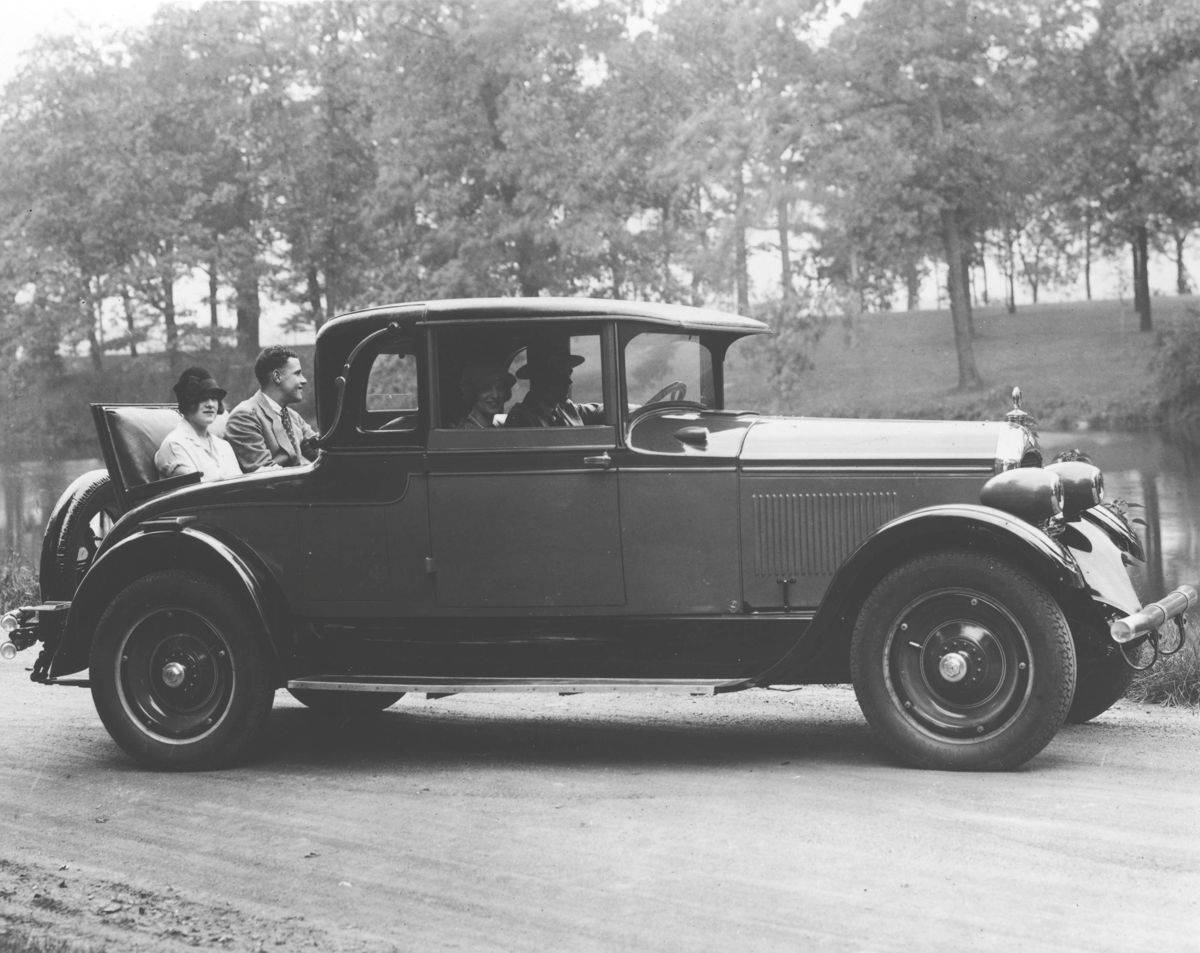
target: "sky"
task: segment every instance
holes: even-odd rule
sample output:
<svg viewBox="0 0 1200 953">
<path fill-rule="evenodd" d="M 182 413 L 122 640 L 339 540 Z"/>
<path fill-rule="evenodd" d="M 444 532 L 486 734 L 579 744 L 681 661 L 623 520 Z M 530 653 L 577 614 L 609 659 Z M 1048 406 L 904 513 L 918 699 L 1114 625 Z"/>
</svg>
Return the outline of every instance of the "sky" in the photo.
<svg viewBox="0 0 1200 953">
<path fill-rule="evenodd" d="M 31 47 L 39 35 L 47 33 L 57 34 L 78 33 L 105 27 L 135 27 L 149 22 L 160 0 L 67 0 L 0 0 L 0 82 L 7 81 L 15 71 L 20 54 Z"/>
</svg>

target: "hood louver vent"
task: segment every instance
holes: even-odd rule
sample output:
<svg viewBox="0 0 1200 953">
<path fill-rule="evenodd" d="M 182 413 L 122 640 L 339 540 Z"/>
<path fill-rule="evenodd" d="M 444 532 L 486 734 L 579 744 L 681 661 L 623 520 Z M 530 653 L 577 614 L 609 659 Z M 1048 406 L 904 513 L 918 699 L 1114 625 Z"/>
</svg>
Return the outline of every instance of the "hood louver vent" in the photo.
<svg viewBox="0 0 1200 953">
<path fill-rule="evenodd" d="M 873 531 L 897 515 L 897 496 L 895 492 L 797 493 L 756 494 L 752 496 L 757 544 L 755 571 L 758 576 L 786 576 L 795 577 L 832 574 L 859 544 Z"/>
</svg>

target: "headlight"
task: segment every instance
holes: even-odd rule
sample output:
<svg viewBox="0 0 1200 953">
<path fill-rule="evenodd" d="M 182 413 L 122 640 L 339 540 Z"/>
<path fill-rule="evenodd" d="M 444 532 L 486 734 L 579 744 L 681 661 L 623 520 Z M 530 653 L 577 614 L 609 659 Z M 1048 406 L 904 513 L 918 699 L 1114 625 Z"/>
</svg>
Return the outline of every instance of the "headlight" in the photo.
<svg viewBox="0 0 1200 953">
<path fill-rule="evenodd" d="M 1005 511 L 1035 525 L 1041 524 L 1063 513 L 1063 483 L 1057 474 L 1045 468 L 1023 467 L 1004 471 L 992 477 L 981 489 L 980 502 L 984 505 Z"/>
<path fill-rule="evenodd" d="M 1104 498 L 1104 482 L 1102 472 L 1095 465 L 1079 460 L 1049 464 L 1045 469 L 1058 475 L 1062 483 L 1064 492 L 1063 515 L 1065 520 L 1072 521 L 1079 519 L 1085 511 L 1100 503 Z"/>
<path fill-rule="evenodd" d="M 15 611 L 4 614 L 0 619 L 0 634 L 7 636 L 13 632 L 20 628 L 20 621 Z"/>
</svg>

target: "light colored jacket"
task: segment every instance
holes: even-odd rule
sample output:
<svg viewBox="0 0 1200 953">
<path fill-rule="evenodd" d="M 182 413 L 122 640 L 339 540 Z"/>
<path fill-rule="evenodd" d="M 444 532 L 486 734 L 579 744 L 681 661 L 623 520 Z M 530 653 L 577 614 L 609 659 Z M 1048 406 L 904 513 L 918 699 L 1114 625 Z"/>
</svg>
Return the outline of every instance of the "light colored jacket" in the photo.
<svg viewBox="0 0 1200 953">
<path fill-rule="evenodd" d="M 232 445 L 242 470 L 246 472 L 253 472 L 264 468 L 294 466 L 304 463 L 299 444 L 305 439 L 316 436 L 316 432 L 300 414 L 290 408 L 278 408 L 260 391 L 238 404 L 231 412 L 225 425 L 225 436 Z M 290 415 L 296 442 L 290 441 L 282 421 L 281 412 Z"/>
<path fill-rule="evenodd" d="M 159 475 L 163 478 L 199 471 L 204 481 L 217 480 L 240 476 L 242 472 L 232 446 L 225 440 L 213 434 L 211 427 L 206 438 L 201 438 L 187 421 L 181 421 L 165 438 L 154 458 Z"/>
</svg>

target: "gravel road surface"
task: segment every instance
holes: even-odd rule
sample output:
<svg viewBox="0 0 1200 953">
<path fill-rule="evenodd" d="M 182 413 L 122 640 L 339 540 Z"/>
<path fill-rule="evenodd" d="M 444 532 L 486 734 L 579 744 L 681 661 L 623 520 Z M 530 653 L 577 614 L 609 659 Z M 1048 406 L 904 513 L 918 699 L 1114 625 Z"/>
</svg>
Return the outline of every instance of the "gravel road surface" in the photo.
<svg viewBox="0 0 1200 953">
<path fill-rule="evenodd" d="M 1068 728 L 1025 769 L 1005 774 L 950 774 L 898 768 L 874 741 L 848 688 L 809 688 L 793 693 L 757 691 L 710 699 L 633 695 L 408 697 L 378 717 L 353 726 L 334 726 L 278 694 L 266 758 L 246 768 L 184 775 L 147 772 L 131 764 L 107 737 L 86 691 L 28 684 L 25 654 L 0 669 L 0 936 L 44 936 L 83 950 L 160 951 L 191 949 L 318 951 L 790 951 L 1177 951 L 1200 950 L 1200 718 L 1190 712 L 1123 703 L 1090 725 Z"/>
</svg>

